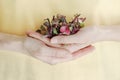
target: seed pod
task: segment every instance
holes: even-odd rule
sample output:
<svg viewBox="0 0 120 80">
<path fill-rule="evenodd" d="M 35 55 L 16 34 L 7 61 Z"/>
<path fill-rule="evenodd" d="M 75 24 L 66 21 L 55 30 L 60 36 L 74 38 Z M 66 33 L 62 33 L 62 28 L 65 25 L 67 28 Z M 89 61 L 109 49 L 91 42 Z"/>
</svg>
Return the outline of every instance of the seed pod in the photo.
<svg viewBox="0 0 120 80">
<path fill-rule="evenodd" d="M 44 35 L 48 37 L 49 38 L 51 38 L 58 35 L 71 35 L 77 33 L 83 26 L 84 28 L 84 21 L 87 19 L 85 18 L 80 17 L 82 18 L 78 17 L 80 16 L 80 14 L 76 14 L 73 20 L 67 23 L 66 18 L 66 16 L 58 14 L 57 15 L 52 17 L 54 18 L 50 21 L 50 19 L 48 18 L 44 20 L 48 20 L 44 22 L 43 25 L 40 26 L 40 30 L 39 28 L 36 32 L 40 32 L 39 33 Z"/>
<path fill-rule="evenodd" d="M 53 28 L 53 34 L 57 35 L 58 33 L 56 28 Z"/>
</svg>

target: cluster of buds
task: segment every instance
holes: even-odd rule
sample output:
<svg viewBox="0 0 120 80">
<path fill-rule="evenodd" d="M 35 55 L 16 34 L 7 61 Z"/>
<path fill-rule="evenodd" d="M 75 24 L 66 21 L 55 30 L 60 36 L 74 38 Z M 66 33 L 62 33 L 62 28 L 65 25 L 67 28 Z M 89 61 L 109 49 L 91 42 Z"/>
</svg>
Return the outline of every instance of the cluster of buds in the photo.
<svg viewBox="0 0 120 80">
<path fill-rule="evenodd" d="M 54 15 L 52 19 L 51 22 L 49 18 L 45 19 L 45 23 L 44 21 L 43 25 L 41 25 L 39 29 L 35 31 L 38 32 L 43 35 L 44 35 L 49 38 L 51 38 L 55 36 L 62 35 L 71 35 L 77 33 L 80 29 L 80 28 L 84 27 L 84 22 L 86 19 L 87 18 L 82 18 L 81 19 L 80 14 L 76 14 L 71 22 L 67 22 L 66 17 L 66 16 L 58 14 L 55 16 Z"/>
</svg>

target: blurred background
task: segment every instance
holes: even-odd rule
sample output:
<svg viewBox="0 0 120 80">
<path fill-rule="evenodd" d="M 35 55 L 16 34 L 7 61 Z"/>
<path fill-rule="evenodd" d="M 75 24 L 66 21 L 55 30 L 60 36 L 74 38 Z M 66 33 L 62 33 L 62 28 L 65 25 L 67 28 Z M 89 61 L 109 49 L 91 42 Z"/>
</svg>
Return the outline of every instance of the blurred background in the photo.
<svg viewBox="0 0 120 80">
<path fill-rule="evenodd" d="M 120 42 L 102 42 L 94 44 L 96 48 L 97 49 L 93 52 L 76 60 L 59 64 L 55 65 L 52 66 L 35 59 L 16 52 L 4 51 L 0 50 L 0 80 L 120 80 Z M 87 18 L 85 22 L 86 26 L 91 26 L 95 25 L 98 26 L 102 25 L 107 26 L 116 25 L 120 25 L 120 4 L 119 6 L 120 0 L 68 0 L 17 0 L 0 0 L 0 32 L 8 33 L 13 34 L 20 35 L 24 35 L 27 30 L 35 30 L 38 28 L 45 18 L 52 18 L 53 15 L 60 14 L 66 15 L 67 19 L 70 20 L 74 14 L 78 13 L 82 14 L 80 15 Z"/>
</svg>

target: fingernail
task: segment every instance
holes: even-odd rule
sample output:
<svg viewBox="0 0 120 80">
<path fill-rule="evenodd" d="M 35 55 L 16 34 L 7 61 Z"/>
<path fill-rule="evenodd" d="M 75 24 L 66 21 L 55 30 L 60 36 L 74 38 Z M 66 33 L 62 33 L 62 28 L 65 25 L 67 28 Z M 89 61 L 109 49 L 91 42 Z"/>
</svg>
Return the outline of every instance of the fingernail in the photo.
<svg viewBox="0 0 120 80">
<path fill-rule="evenodd" d="M 57 43 L 58 42 L 57 39 L 53 39 L 52 38 L 51 43 Z"/>
</svg>

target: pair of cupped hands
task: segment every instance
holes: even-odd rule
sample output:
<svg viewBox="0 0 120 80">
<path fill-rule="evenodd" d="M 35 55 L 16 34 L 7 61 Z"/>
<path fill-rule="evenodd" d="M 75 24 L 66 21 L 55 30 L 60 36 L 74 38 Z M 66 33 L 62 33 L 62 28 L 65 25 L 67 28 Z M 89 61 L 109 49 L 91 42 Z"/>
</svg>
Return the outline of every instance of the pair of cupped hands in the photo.
<svg viewBox="0 0 120 80">
<path fill-rule="evenodd" d="M 76 59 L 80 57 L 93 51 L 95 48 L 92 44 L 99 41 L 102 41 L 105 35 L 104 30 L 102 30 L 98 27 L 94 26 L 89 26 L 91 27 L 85 27 L 81 29 L 76 34 L 68 36 L 56 36 L 50 39 L 46 38 L 40 34 L 36 32 L 32 31 L 28 31 L 27 33 L 28 37 L 27 36 L 26 40 L 29 40 L 31 45 L 27 45 L 30 47 L 28 49 L 31 55 L 36 58 L 44 62 L 51 64 L 55 64 L 68 61 Z"/>
</svg>

